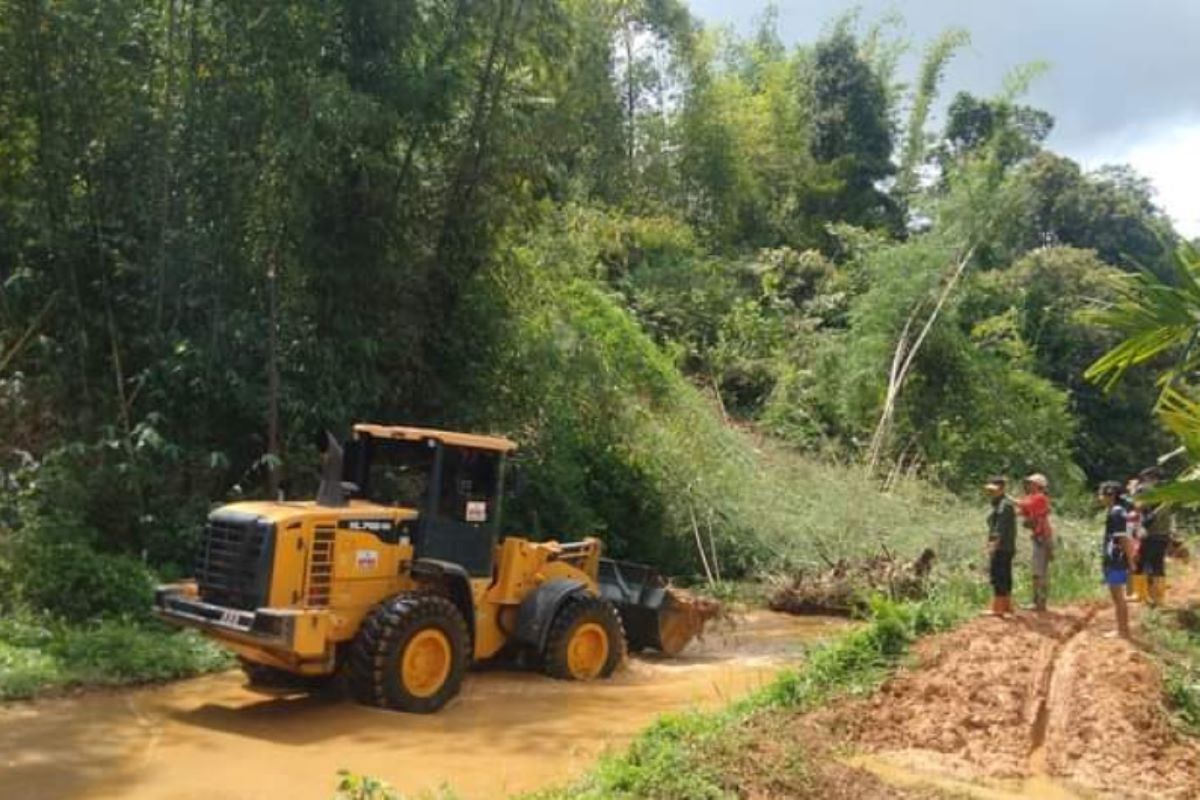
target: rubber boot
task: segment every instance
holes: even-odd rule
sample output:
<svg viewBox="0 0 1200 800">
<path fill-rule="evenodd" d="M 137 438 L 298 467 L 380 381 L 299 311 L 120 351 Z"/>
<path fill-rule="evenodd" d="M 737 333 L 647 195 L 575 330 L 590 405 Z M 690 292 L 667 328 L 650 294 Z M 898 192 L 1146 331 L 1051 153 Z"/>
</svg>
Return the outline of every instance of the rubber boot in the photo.
<svg viewBox="0 0 1200 800">
<path fill-rule="evenodd" d="M 1140 573 L 1136 573 L 1131 576 L 1131 583 L 1133 587 L 1136 602 L 1140 602 L 1144 603 L 1150 601 L 1150 592 L 1148 576 Z"/>
<path fill-rule="evenodd" d="M 1013 614 L 1014 610 L 1011 596 L 1005 596 L 1000 598 L 1000 612 L 1001 616 L 1006 617 Z"/>
<path fill-rule="evenodd" d="M 1045 612 L 1047 609 L 1048 583 L 1045 578 L 1034 578 L 1034 584 L 1033 588 L 1034 596 L 1033 609 L 1038 612 Z"/>
<path fill-rule="evenodd" d="M 1166 587 L 1166 583 L 1165 578 L 1155 577 L 1149 578 L 1148 585 L 1148 595 L 1150 604 L 1155 607 L 1161 607 L 1165 603 Z"/>
</svg>

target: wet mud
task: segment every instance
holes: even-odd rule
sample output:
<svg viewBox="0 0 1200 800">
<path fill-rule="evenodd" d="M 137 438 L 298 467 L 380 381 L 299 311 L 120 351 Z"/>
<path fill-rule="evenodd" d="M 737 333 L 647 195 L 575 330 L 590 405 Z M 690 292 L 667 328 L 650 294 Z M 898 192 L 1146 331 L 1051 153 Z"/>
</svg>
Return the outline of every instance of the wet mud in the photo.
<svg viewBox="0 0 1200 800">
<path fill-rule="evenodd" d="M 662 712 L 718 706 L 767 684 L 780 669 L 802 659 L 805 646 L 843 630 L 846 621 L 757 612 L 711 632 L 675 659 L 636 657 L 611 680 L 587 684 L 559 682 L 537 674 L 492 669 L 470 673 L 459 698 L 436 715 L 418 716 L 365 708 L 347 701 L 307 697 L 267 697 L 244 688 L 241 672 L 223 673 L 155 688 L 101 693 L 0 707 L 0 798 L 96 800 L 257 800 L 330 798 L 339 768 L 381 777 L 406 794 L 449 786 L 463 798 L 495 798 L 563 781 L 584 772 L 606 749 L 619 748 Z"/>
<path fill-rule="evenodd" d="M 894 786 L 933 786 L 953 795 L 983 798 L 1200 798 L 1200 744 L 1180 734 L 1163 703 L 1159 667 L 1138 645 L 1116 638 L 1112 609 L 1094 605 L 1069 608 L 1045 614 L 1021 613 L 1014 619 L 979 618 L 952 632 L 921 642 L 915 667 L 900 672 L 868 700 L 818 712 L 814 717 L 860 749 L 846 764 L 868 771 Z"/>
</svg>

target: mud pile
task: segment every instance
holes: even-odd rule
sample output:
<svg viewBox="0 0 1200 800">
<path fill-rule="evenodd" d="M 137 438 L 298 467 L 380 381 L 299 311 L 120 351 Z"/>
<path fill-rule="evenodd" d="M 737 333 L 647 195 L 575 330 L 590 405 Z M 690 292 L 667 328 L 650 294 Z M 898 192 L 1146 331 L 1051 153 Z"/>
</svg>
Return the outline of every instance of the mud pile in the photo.
<svg viewBox="0 0 1200 800">
<path fill-rule="evenodd" d="M 1160 700 L 1161 677 L 1159 668 L 1142 653 L 1121 640 L 1106 638 L 1091 628 L 1075 639 L 1063 654 L 1055 674 L 1063 677 L 1055 683 L 1050 700 L 1053 712 L 1046 738 L 1046 760 L 1050 772 L 1078 785 L 1107 790 L 1129 796 L 1166 797 L 1200 797 L 1200 749 L 1195 741 L 1183 740 L 1172 726 Z"/>
<path fill-rule="evenodd" d="M 894 599 L 920 599 L 926 595 L 928 577 L 935 559 L 934 550 L 926 549 L 915 561 L 905 562 L 887 551 L 853 563 L 843 560 L 830 564 L 826 570 L 800 571 L 779 581 L 768 602 L 772 610 L 795 614 L 849 614 L 863 606 L 867 597 L 874 593 L 882 593 Z"/>
<path fill-rule="evenodd" d="M 923 641 L 917 648 L 918 663 L 894 675 L 872 698 L 815 713 L 814 720 L 871 752 L 891 754 L 899 762 L 920 765 L 924 771 L 975 781 L 1050 776 L 1068 786 L 1129 797 L 1200 797 L 1200 747 L 1174 730 L 1161 696 L 1161 678 L 1154 663 L 1132 644 L 1110 637 L 1113 625 L 1111 612 L 1082 607 L 1045 615 L 1022 614 L 1010 621 L 983 617 L 952 632 Z"/>
<path fill-rule="evenodd" d="M 1062 642 L 1085 623 L 1082 612 L 1023 617 L 1013 622 L 990 617 L 972 622 L 950 633 L 921 641 L 917 648 L 918 662 L 913 669 L 901 670 L 871 698 L 833 713 L 830 722 L 852 739 L 874 750 L 927 750 L 952 756 L 944 762 L 955 771 L 994 777 L 1017 777 L 1025 773 L 1047 665 Z"/>
</svg>

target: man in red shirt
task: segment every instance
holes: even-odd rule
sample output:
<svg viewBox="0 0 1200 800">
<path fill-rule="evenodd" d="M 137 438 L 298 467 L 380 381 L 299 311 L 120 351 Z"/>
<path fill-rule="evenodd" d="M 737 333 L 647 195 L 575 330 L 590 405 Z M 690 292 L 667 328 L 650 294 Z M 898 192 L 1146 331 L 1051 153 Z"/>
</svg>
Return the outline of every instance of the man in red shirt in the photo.
<svg viewBox="0 0 1200 800">
<path fill-rule="evenodd" d="M 1032 569 L 1034 605 L 1038 611 L 1046 611 L 1049 588 L 1049 566 L 1053 556 L 1053 532 L 1049 517 L 1051 510 L 1050 500 L 1047 493 L 1048 481 L 1042 473 L 1033 473 L 1024 480 L 1024 495 L 1018 503 L 1018 510 L 1023 519 L 1023 525 L 1031 531 L 1032 547 Z"/>
</svg>

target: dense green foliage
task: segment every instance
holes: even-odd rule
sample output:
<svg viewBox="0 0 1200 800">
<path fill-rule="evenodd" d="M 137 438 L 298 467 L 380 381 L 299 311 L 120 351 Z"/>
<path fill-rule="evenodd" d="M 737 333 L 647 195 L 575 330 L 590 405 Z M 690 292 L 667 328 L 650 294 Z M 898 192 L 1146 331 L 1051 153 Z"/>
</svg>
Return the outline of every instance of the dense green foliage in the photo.
<svg viewBox="0 0 1200 800">
<path fill-rule="evenodd" d="M 967 492 L 988 472 L 1047 471 L 1059 493 L 1140 467 L 1162 449 L 1148 416 L 1153 387 L 1130 383 L 1108 396 L 1080 383 L 1076 368 L 1115 342 L 1077 318 L 1114 270 L 1166 271 L 1176 239 L 1143 181 L 1122 168 L 1090 173 L 1043 148 L 1052 117 L 1016 102 L 1024 71 L 995 99 L 956 95 L 942 132 L 926 129 L 944 67 L 966 35 L 952 30 L 933 42 L 911 91 L 895 72 L 900 44 L 846 17 L 815 43 L 784 46 L 769 16 L 750 38 L 704 29 L 678 0 L 423 0 L 289 0 L 272 4 L 0 0 L 0 604 L 78 620 L 144 608 L 150 576 L 186 574 L 205 510 L 229 498 L 310 492 L 315 478 L 312 430 L 362 419 L 505 431 L 525 443 L 530 488 L 509 524 L 545 536 L 603 535 L 613 551 L 688 573 L 699 570 L 695 541 L 703 538 L 729 574 L 888 542 L 896 519 L 939 514 L 905 498 L 910 474 Z M 855 505 L 883 481 L 905 513 L 859 514 Z M 844 463 L 871 462 L 873 473 L 831 467 L 832 480 L 793 450 Z M 889 392 L 889 368 L 900 345 L 911 358 Z"/>
</svg>

